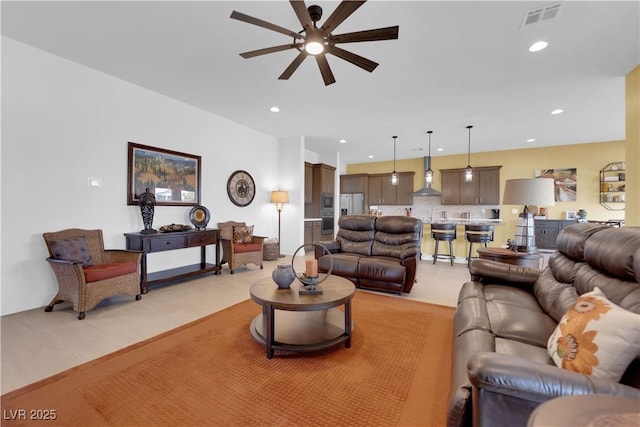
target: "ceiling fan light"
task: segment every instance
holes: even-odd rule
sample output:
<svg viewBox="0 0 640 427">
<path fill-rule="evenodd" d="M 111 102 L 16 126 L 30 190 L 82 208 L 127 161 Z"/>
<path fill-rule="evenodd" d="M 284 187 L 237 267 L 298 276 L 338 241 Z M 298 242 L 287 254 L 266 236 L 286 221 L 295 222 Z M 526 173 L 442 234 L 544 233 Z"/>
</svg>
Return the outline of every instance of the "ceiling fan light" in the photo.
<svg viewBox="0 0 640 427">
<path fill-rule="evenodd" d="M 305 44 L 305 48 L 306 52 L 312 55 L 316 55 L 322 53 L 324 50 L 324 46 L 321 42 L 317 41 L 310 41 Z"/>
</svg>

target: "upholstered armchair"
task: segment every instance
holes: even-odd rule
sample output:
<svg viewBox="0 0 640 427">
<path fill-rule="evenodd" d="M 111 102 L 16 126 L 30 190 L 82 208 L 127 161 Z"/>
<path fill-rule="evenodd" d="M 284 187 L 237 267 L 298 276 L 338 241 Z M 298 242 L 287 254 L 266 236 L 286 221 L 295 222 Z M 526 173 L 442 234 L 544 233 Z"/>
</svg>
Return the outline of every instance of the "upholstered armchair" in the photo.
<svg viewBox="0 0 640 427">
<path fill-rule="evenodd" d="M 45 308 L 45 312 L 51 312 L 54 305 L 66 301 L 72 301 L 74 311 L 78 312 L 78 319 L 83 320 L 85 316 L 85 312 L 93 308 L 102 300 L 115 295 L 121 294 L 135 296 L 136 301 L 141 299 L 139 266 L 142 252 L 121 250 L 105 250 L 104 246 L 102 230 L 67 229 L 57 232 L 44 233 L 43 236 L 50 255 L 47 259 L 56 277 L 59 289 L 57 294 Z"/>
<path fill-rule="evenodd" d="M 233 274 L 236 268 L 249 263 L 253 263 L 263 269 L 263 245 L 265 237 L 253 235 L 253 226 L 247 226 L 245 222 L 226 221 L 228 222 L 217 223 L 220 230 L 220 239 L 223 250 L 223 256 L 221 264 L 228 263 L 231 275 Z"/>
</svg>

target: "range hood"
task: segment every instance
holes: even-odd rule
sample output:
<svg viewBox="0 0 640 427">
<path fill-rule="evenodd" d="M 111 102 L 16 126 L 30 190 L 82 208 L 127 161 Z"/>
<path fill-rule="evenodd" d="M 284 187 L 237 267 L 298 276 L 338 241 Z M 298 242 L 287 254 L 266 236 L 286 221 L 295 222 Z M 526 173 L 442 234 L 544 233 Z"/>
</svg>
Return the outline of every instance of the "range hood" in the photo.
<svg viewBox="0 0 640 427">
<path fill-rule="evenodd" d="M 426 184 L 426 186 L 417 191 L 411 194 L 413 196 L 441 196 L 441 193 L 431 187 L 431 184 Z M 424 159 L 424 166 L 423 170 L 427 171 L 426 170 L 430 168 L 431 158 L 427 155 Z"/>
</svg>

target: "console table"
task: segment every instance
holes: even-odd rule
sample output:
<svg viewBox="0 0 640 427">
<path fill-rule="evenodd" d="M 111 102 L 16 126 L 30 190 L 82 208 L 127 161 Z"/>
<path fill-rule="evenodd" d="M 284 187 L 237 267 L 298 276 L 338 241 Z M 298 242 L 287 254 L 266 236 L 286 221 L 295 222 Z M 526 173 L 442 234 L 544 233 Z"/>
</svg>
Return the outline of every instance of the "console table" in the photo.
<svg viewBox="0 0 640 427">
<path fill-rule="evenodd" d="M 139 251 L 143 252 L 141 263 L 141 281 L 140 285 L 142 294 L 147 293 L 150 286 L 213 272 L 220 274 L 221 267 L 220 262 L 220 250 L 219 235 L 220 229 L 205 229 L 203 230 L 192 230 L 168 233 L 143 234 L 139 232 L 124 234 L 126 239 L 126 249 Z M 147 254 L 162 251 L 182 249 L 192 247 L 201 247 L 200 263 L 147 274 Z M 206 245 L 215 245 L 216 255 L 215 264 L 207 264 L 206 259 Z"/>
</svg>

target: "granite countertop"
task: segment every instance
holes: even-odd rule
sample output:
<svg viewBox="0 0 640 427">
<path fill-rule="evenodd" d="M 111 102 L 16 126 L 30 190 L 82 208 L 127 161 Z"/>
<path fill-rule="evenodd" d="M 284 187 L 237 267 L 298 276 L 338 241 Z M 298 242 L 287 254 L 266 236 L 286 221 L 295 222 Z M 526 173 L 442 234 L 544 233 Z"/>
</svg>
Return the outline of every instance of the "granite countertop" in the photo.
<svg viewBox="0 0 640 427">
<path fill-rule="evenodd" d="M 431 218 L 425 217 L 421 218 L 424 224 L 429 224 L 433 223 L 440 224 L 448 223 L 459 224 L 465 224 L 482 225 L 487 224 L 502 225 L 504 222 L 500 219 L 478 218 L 439 218 L 441 217 L 431 219 Z"/>
</svg>

